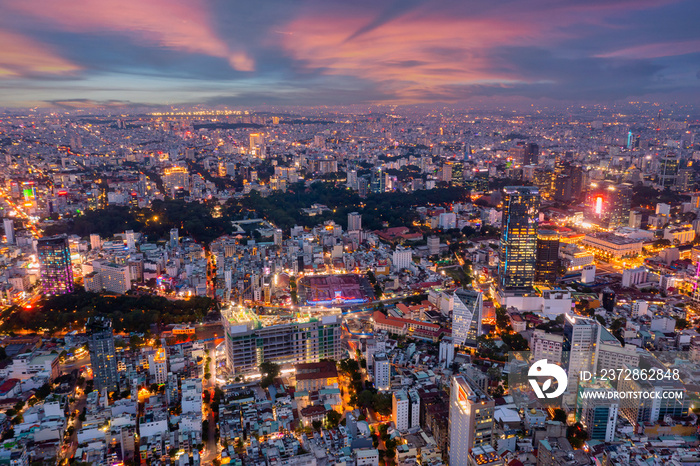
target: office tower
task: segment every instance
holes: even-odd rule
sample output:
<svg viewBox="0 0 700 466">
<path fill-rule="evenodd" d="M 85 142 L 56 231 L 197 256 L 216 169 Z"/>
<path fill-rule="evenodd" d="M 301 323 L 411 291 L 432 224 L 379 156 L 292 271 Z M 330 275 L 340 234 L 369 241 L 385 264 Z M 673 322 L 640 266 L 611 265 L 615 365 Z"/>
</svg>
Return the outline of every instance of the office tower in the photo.
<svg viewBox="0 0 700 466">
<path fill-rule="evenodd" d="M 86 324 L 86 328 L 88 339 L 88 345 L 92 369 L 95 388 L 99 391 L 105 389 L 109 392 L 118 391 L 118 381 L 117 362 L 115 350 L 112 324 L 111 320 L 102 316 L 90 317 Z"/>
<path fill-rule="evenodd" d="M 189 174 L 187 168 L 175 166 L 173 167 L 165 168 L 162 179 L 166 195 L 170 195 L 179 188 L 183 188 L 185 190 L 189 190 Z"/>
<path fill-rule="evenodd" d="M 127 230 L 125 233 L 127 248 L 130 252 L 135 250 L 135 235 L 133 230 Z"/>
<path fill-rule="evenodd" d="M 443 367 L 449 367 L 454 359 L 455 347 L 454 342 L 452 337 L 443 337 L 439 345 L 439 361 Z"/>
<path fill-rule="evenodd" d="M 489 187 L 489 170 L 485 168 L 479 169 L 475 168 L 468 173 L 468 178 L 466 183 L 466 187 L 469 188 L 471 192 L 484 192 L 488 191 Z"/>
<path fill-rule="evenodd" d="M 450 164 L 445 163 L 444 165 L 443 163 L 441 170 L 438 174 L 439 179 L 444 182 L 449 183 L 452 181 L 452 165 Z"/>
<path fill-rule="evenodd" d="M 360 231 L 362 228 L 361 224 L 362 216 L 357 212 L 352 212 L 348 214 L 348 231 Z"/>
<path fill-rule="evenodd" d="M 675 185 L 679 169 L 679 161 L 676 152 L 667 152 L 660 158 L 658 168 L 658 185 L 663 188 L 670 188 Z"/>
<path fill-rule="evenodd" d="M 379 353 L 374 355 L 374 385 L 377 390 L 386 391 L 390 389 L 391 385 L 391 368 L 390 363 L 385 353 Z"/>
<path fill-rule="evenodd" d="M 174 228 L 170 230 L 170 244 L 171 248 L 176 248 L 179 244 L 179 232 L 177 228 Z"/>
<path fill-rule="evenodd" d="M 524 145 L 523 158 L 522 165 L 530 165 L 537 164 L 540 151 L 539 150 L 539 146 L 535 143 L 527 143 Z"/>
<path fill-rule="evenodd" d="M 451 181 L 453 186 L 463 187 L 465 184 L 465 168 L 463 163 L 457 162 L 452 165 L 452 172 Z"/>
<path fill-rule="evenodd" d="M 13 220 L 9 218 L 5 218 L 3 221 L 5 235 L 7 244 L 14 244 L 15 240 L 14 224 Z"/>
<path fill-rule="evenodd" d="M 482 334 L 482 318 L 483 300 L 482 293 L 475 290 L 457 289 L 453 295 L 452 334 L 454 345 L 459 346 L 475 346 L 477 337 Z"/>
<path fill-rule="evenodd" d="M 560 236 L 558 232 L 546 230 L 539 230 L 537 236 L 537 249 L 536 266 L 535 283 L 542 284 L 551 284 L 555 282 L 557 277 L 559 265 L 559 252 Z"/>
<path fill-rule="evenodd" d="M 450 406 L 448 426 L 449 434 L 449 465 L 454 466 L 469 466 L 470 449 L 485 446 L 490 446 L 493 438 L 494 412 L 494 400 L 463 375 L 454 375 L 452 379 L 450 395 Z"/>
<path fill-rule="evenodd" d="M 277 246 L 282 246 L 283 238 L 283 231 L 280 229 L 275 229 L 273 235 L 274 244 Z"/>
<path fill-rule="evenodd" d="M 261 148 L 264 144 L 264 135 L 260 133 L 250 133 L 249 138 L 249 142 L 250 142 L 249 146 L 251 151 Z"/>
<path fill-rule="evenodd" d="M 376 168 L 372 170 L 371 174 L 370 189 L 372 193 L 382 193 L 386 191 L 386 180 L 387 174 L 379 168 Z"/>
<path fill-rule="evenodd" d="M 348 170 L 346 173 L 346 186 L 350 189 L 357 190 L 358 188 L 358 180 L 357 171 L 355 170 Z"/>
<path fill-rule="evenodd" d="M 615 430 L 620 406 L 619 401 L 611 397 L 607 398 L 606 394 L 613 391 L 612 387 L 605 381 L 601 379 L 592 381 L 581 381 L 578 390 L 578 394 L 576 410 L 576 420 L 581 423 L 588 434 L 589 439 L 607 442 L 612 442 L 614 439 Z"/>
<path fill-rule="evenodd" d="M 71 258 L 68 240 L 66 235 L 55 235 L 57 236 L 45 237 L 38 239 L 37 244 L 37 251 L 39 259 L 44 293 L 51 295 L 58 295 L 72 292 L 74 288 Z"/>
<path fill-rule="evenodd" d="M 527 291 L 534 285 L 537 242 L 537 219 L 539 212 L 539 190 L 535 187 L 511 187 L 504 187 L 503 198 L 502 230 L 499 255 L 499 284 L 501 289 L 505 291 Z"/>
<path fill-rule="evenodd" d="M 568 382 L 567 389 L 563 396 L 563 402 L 572 407 L 575 402 L 578 388 L 579 376 L 583 371 L 595 372 L 596 364 L 597 345 L 599 336 L 599 323 L 591 319 L 565 315 L 564 338 L 564 346 L 565 354 L 568 350 L 568 359 L 567 365 Z"/>
<path fill-rule="evenodd" d="M 608 224 L 608 228 L 612 229 L 620 227 L 628 226 L 630 217 L 632 190 L 632 184 L 624 183 L 609 187 L 610 193 L 610 216 Z"/>
<path fill-rule="evenodd" d="M 225 334 L 227 363 L 230 373 L 237 375 L 257 371 L 260 364 L 266 360 L 282 365 L 317 362 L 323 359 L 341 359 L 341 316 L 324 310 L 319 311 L 311 310 L 284 316 L 280 315 L 262 322 L 252 310 L 237 306 L 231 306 L 222 311 L 222 322 Z"/>
<path fill-rule="evenodd" d="M 567 175 L 561 175 L 555 179 L 553 198 L 556 201 L 566 203 L 572 201 L 572 180 L 571 176 Z"/>
</svg>

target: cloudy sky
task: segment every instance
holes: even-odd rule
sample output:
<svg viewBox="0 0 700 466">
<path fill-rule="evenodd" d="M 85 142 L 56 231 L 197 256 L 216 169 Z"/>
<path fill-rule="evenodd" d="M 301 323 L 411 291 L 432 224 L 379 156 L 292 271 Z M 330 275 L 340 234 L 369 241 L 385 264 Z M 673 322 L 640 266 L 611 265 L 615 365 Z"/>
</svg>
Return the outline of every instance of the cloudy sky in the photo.
<svg viewBox="0 0 700 466">
<path fill-rule="evenodd" d="M 475 99 L 539 99 L 580 102 L 610 102 L 621 99 L 700 103 L 700 0 L 691 0 L 246 0 L 0 0 L 0 106 L 31 106 L 74 101 L 125 101 L 150 104 L 299 105 L 328 105 L 362 103 L 408 104 L 438 102 L 468 102 Z"/>
</svg>

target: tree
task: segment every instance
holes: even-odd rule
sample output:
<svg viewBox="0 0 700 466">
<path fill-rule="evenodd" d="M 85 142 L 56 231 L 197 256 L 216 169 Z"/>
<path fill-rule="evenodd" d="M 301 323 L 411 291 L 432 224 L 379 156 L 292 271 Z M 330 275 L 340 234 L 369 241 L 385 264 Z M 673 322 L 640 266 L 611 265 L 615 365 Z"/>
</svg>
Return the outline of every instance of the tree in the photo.
<svg viewBox="0 0 700 466">
<path fill-rule="evenodd" d="M 258 367 L 263 375 L 261 382 L 261 387 L 266 388 L 273 383 L 275 378 L 279 375 L 280 371 L 280 366 L 273 362 L 269 361 L 265 361 Z"/>
<path fill-rule="evenodd" d="M 322 426 L 322 422 L 319 420 L 315 420 L 313 421 L 312 422 L 312 426 L 314 430 L 319 431 L 320 431 Z"/>
<path fill-rule="evenodd" d="M 588 438 L 588 434 L 580 423 L 575 424 L 567 428 L 567 439 L 573 448 L 582 448 L 583 444 Z"/>
<path fill-rule="evenodd" d="M 342 415 L 336 411 L 332 410 L 327 413 L 326 418 L 326 423 L 327 427 L 332 429 L 337 428 L 340 422 Z"/>
<path fill-rule="evenodd" d="M 554 411 L 553 418 L 554 421 L 558 421 L 564 423 L 566 422 L 567 418 L 566 412 L 560 408 L 556 408 Z"/>
</svg>

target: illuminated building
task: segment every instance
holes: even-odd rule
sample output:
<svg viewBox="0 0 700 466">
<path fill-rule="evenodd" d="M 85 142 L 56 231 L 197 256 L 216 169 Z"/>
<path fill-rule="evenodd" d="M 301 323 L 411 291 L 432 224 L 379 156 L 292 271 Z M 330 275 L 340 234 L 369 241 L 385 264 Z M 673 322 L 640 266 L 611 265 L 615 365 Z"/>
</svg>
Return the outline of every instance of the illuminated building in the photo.
<svg viewBox="0 0 700 466">
<path fill-rule="evenodd" d="M 537 247 L 536 270 L 535 282 L 543 284 L 555 282 L 557 277 L 559 264 L 559 235 L 556 231 L 540 230 L 537 236 Z"/>
<path fill-rule="evenodd" d="M 453 185 L 456 186 L 461 187 L 465 185 L 465 179 L 464 164 L 460 162 L 452 164 L 452 173 L 451 180 Z"/>
<path fill-rule="evenodd" d="M 37 248 L 41 271 L 41 275 L 44 293 L 51 295 L 58 295 L 72 292 L 74 288 L 73 275 L 70 252 L 68 240 L 66 235 L 55 235 L 57 236 L 45 237 L 38 239 Z"/>
<path fill-rule="evenodd" d="M 374 355 L 374 384 L 376 389 L 382 391 L 386 391 L 390 389 L 391 385 L 391 365 L 385 353 L 379 353 Z"/>
<path fill-rule="evenodd" d="M 166 194 L 170 194 L 178 188 L 189 189 L 189 176 L 187 168 L 174 166 L 164 169 L 163 182 Z"/>
<path fill-rule="evenodd" d="M 515 291 L 528 291 L 534 285 L 536 259 L 537 237 L 537 219 L 539 211 L 539 190 L 534 187 L 511 187 L 504 187 L 503 194 L 503 216 L 499 258 L 499 284 L 502 290 Z"/>
<path fill-rule="evenodd" d="M 453 342 L 456 346 L 475 345 L 477 337 L 482 334 L 482 316 L 483 302 L 482 293 L 474 290 L 456 289 L 453 296 L 452 333 Z"/>
<path fill-rule="evenodd" d="M 598 392 L 602 395 L 612 391 L 612 387 L 605 380 L 597 380 L 595 381 L 582 381 L 580 383 L 577 401 L 576 416 L 576 420 L 581 423 L 587 432 L 590 439 L 608 442 L 613 442 L 619 409 L 619 401 L 611 397 L 607 398 L 603 396 L 595 399 L 591 392 Z M 584 396 L 584 391 L 589 396 Z"/>
<path fill-rule="evenodd" d="M 489 169 L 474 169 L 469 172 L 469 177 L 465 185 L 470 189 L 471 192 L 484 192 L 488 191 L 489 185 Z"/>
<path fill-rule="evenodd" d="M 15 235 L 14 224 L 13 220 L 9 218 L 5 218 L 3 221 L 5 235 L 7 244 L 14 244 L 15 240 Z"/>
<path fill-rule="evenodd" d="M 117 362 L 115 350 L 112 324 L 111 320 L 101 316 L 97 316 L 89 319 L 86 325 L 88 340 L 88 345 L 95 388 L 99 391 L 105 389 L 109 392 L 118 391 L 118 379 Z"/>
<path fill-rule="evenodd" d="M 264 145 L 264 135 L 260 133 L 250 133 L 249 137 L 250 147 L 251 151 L 254 150 L 258 149 Z"/>
<path fill-rule="evenodd" d="M 231 306 L 222 312 L 222 323 L 224 327 L 227 363 L 231 374 L 255 373 L 262 362 L 268 361 L 283 365 L 290 365 L 302 363 L 318 362 L 322 359 L 339 359 L 341 355 L 341 317 L 338 312 L 326 309 L 312 309 L 289 315 L 259 316 L 249 309 L 238 306 Z"/>
<path fill-rule="evenodd" d="M 387 174 L 379 168 L 372 170 L 371 174 L 370 189 L 372 193 L 382 193 L 386 191 L 386 180 Z"/>
<path fill-rule="evenodd" d="M 670 188 L 675 185 L 679 169 L 679 161 L 675 152 L 668 152 L 663 155 L 659 161 L 658 170 L 658 180 L 657 184 L 662 188 Z"/>
<path fill-rule="evenodd" d="M 490 446 L 492 441 L 494 422 L 494 400 L 463 375 L 456 375 L 452 377 L 450 396 L 449 431 L 449 465 L 454 466 L 466 466 L 470 464 L 469 459 L 471 450 L 480 447 Z"/>
<path fill-rule="evenodd" d="M 610 233 L 590 233 L 585 235 L 581 245 L 591 251 L 597 256 L 606 259 L 619 259 L 631 257 L 635 257 L 641 254 L 643 241 L 639 239 L 628 238 Z"/>
<path fill-rule="evenodd" d="M 362 215 L 357 212 L 352 212 L 348 214 L 348 231 L 358 231 L 362 229 L 361 225 Z"/>
</svg>

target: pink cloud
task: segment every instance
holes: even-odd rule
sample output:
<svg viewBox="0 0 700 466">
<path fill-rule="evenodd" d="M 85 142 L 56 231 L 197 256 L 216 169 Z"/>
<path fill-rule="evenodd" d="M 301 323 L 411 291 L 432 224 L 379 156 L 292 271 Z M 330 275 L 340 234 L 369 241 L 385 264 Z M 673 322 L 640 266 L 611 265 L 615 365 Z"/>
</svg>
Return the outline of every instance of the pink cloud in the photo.
<svg viewBox="0 0 700 466">
<path fill-rule="evenodd" d="M 58 56 L 48 47 L 24 36 L 0 30 L 0 68 L 0 78 L 13 78 L 31 75 L 68 76 L 75 74 L 80 68 L 76 65 Z"/>
<path fill-rule="evenodd" d="M 226 59 L 234 69 L 241 71 L 253 71 L 255 67 L 253 59 L 240 47 L 232 47 L 217 36 L 212 27 L 212 20 L 202 2 L 182 0 L 126 0 L 112 1 L 90 0 L 72 0 L 68 2 L 57 2 L 53 0 L 35 0 L 30 2 L 5 1 L 4 8 L 25 14 L 42 20 L 54 27 L 73 32 L 86 32 L 90 33 L 109 32 L 123 33 L 135 41 L 141 41 L 191 53 L 199 53 Z"/>
<path fill-rule="evenodd" d="M 605 58 L 649 59 L 681 55 L 700 52 L 700 40 L 671 42 L 648 44 L 626 48 L 599 55 L 597 56 Z"/>
</svg>

